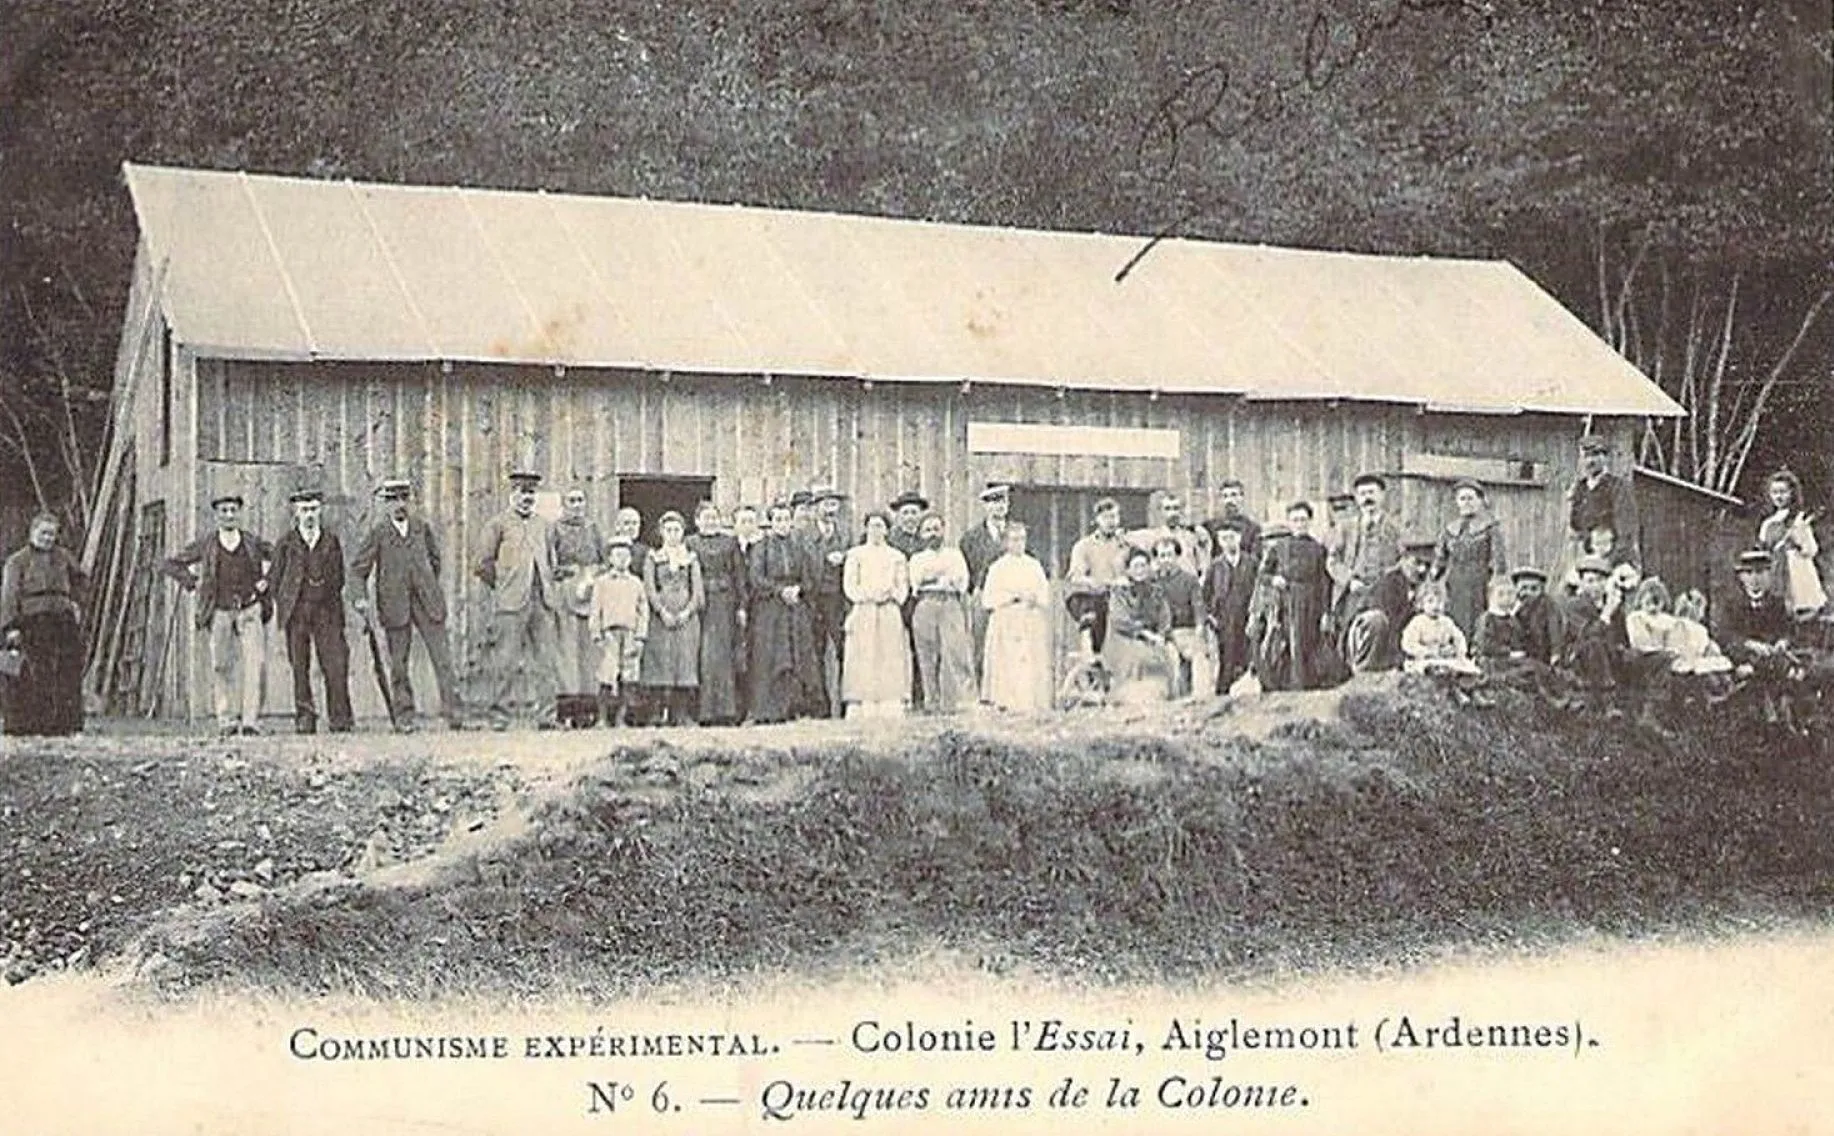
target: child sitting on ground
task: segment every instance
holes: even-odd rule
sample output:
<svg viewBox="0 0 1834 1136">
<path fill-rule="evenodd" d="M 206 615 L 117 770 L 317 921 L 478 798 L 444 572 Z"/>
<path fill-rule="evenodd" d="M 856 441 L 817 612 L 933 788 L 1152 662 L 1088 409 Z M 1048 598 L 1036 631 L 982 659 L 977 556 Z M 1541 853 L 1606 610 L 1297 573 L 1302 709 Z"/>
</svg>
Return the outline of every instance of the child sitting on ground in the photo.
<svg viewBox="0 0 1834 1136">
<path fill-rule="evenodd" d="M 1683 699 L 1702 699 L 1710 704 L 1723 701 L 1731 692 L 1733 664 L 1712 638 L 1707 625 L 1707 599 L 1698 589 L 1682 593 L 1674 602 L 1675 626 L 1669 637 L 1670 648 L 1675 657 L 1670 667 L 1678 677 Z"/>
<path fill-rule="evenodd" d="M 1460 705 L 1478 700 L 1473 693 L 1482 673 L 1478 666 L 1468 655 L 1467 641 L 1462 631 L 1446 612 L 1447 595 L 1443 582 L 1434 580 L 1421 583 L 1416 596 L 1417 612 L 1402 631 L 1400 643 L 1404 659 L 1403 670 L 1407 673 L 1443 676 L 1452 679 L 1451 692 Z"/>
<path fill-rule="evenodd" d="M 605 569 L 594 581 L 589 626 L 593 638 L 603 649 L 597 673 L 601 722 L 608 727 L 627 725 L 629 691 L 639 680 L 644 640 L 647 636 L 650 608 L 644 581 L 631 572 L 632 548 L 628 537 L 614 537 L 607 546 Z"/>
</svg>

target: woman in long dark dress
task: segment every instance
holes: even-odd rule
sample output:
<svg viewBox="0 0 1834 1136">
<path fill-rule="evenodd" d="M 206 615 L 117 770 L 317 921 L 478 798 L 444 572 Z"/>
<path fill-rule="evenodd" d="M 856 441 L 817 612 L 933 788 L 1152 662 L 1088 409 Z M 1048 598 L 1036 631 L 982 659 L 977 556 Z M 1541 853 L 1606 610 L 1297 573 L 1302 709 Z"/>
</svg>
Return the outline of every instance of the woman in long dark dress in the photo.
<svg viewBox="0 0 1834 1136">
<path fill-rule="evenodd" d="M 651 618 L 640 667 L 640 681 L 654 696 L 655 724 L 693 725 L 698 704 L 699 664 L 701 641 L 700 613 L 705 601 L 700 563 L 685 543 L 685 526 L 679 513 L 668 512 L 657 521 L 662 544 L 647 558 L 644 575 L 651 606 Z"/>
<path fill-rule="evenodd" d="M 68 735 L 81 731 L 83 720 L 81 684 L 86 652 L 79 611 L 88 581 L 74 557 L 56 543 L 61 523 L 51 514 L 39 514 L 31 523 L 27 546 L 8 556 L 0 573 L 0 636 L 8 649 L 17 649 L 23 656 L 23 667 L 5 683 L 5 732 L 10 735 Z"/>
<path fill-rule="evenodd" d="M 738 679 L 740 640 L 739 617 L 740 599 L 745 587 L 746 565 L 734 535 L 724 530 L 723 517 L 717 505 L 704 501 L 695 512 L 696 533 L 685 541 L 700 564 L 705 603 L 701 616 L 699 711 L 702 724 L 731 724 L 739 719 Z"/>
<path fill-rule="evenodd" d="M 748 573 L 751 601 L 749 628 L 750 677 L 749 721 L 774 722 L 825 711 L 826 698 L 820 660 L 816 652 L 808 595 L 816 581 L 813 563 L 795 534 L 791 506 L 779 503 L 769 509 L 770 532 L 749 550 Z"/>
<path fill-rule="evenodd" d="M 1501 525 L 1488 508 L 1484 490 L 1476 481 L 1464 480 L 1455 485 L 1453 498 L 1456 515 L 1441 533 L 1432 575 L 1443 579 L 1448 597 L 1447 612 L 1469 640 L 1475 636 L 1478 620 L 1487 606 L 1490 581 L 1509 572 Z"/>
</svg>

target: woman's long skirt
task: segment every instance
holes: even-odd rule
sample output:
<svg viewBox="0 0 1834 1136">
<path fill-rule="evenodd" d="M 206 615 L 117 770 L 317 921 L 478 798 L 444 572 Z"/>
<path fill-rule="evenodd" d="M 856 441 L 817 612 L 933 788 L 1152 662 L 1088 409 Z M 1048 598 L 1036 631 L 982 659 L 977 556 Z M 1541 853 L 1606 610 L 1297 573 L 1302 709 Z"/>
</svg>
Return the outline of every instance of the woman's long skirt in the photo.
<svg viewBox="0 0 1834 1136">
<path fill-rule="evenodd" d="M 911 685 L 910 643 L 899 605 L 892 603 L 858 603 L 853 605 L 844 622 L 844 648 L 841 686 L 843 703 L 879 708 L 901 706 L 908 702 Z"/>
<path fill-rule="evenodd" d="M 989 613 L 982 671 L 982 698 L 994 706 L 1014 712 L 1035 712 L 1049 709 L 1053 703 L 1053 669 L 1048 618 L 1045 612 L 1028 607 L 1008 606 Z"/>
<path fill-rule="evenodd" d="M 80 627 L 73 616 L 61 612 L 22 616 L 17 622 L 25 662 L 20 674 L 5 681 L 5 733 L 18 736 L 41 735 L 63 736 L 79 732 L 83 726 L 82 683 L 85 647 Z"/>
</svg>

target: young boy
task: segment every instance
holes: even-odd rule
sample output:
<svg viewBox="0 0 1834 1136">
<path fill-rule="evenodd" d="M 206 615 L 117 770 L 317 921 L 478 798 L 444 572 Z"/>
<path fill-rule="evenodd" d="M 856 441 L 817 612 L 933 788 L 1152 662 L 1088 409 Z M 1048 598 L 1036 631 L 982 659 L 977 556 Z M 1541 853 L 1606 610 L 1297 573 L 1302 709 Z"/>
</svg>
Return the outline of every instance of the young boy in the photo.
<svg viewBox="0 0 1834 1136">
<path fill-rule="evenodd" d="M 607 545 L 605 571 L 594 580 L 590 617 L 590 633 L 603 649 L 597 673 L 601 722 L 607 726 L 623 726 L 627 724 L 629 690 L 640 680 L 640 662 L 648 627 L 650 606 L 643 581 L 631 572 L 632 548 L 629 537 L 614 536 Z"/>
</svg>

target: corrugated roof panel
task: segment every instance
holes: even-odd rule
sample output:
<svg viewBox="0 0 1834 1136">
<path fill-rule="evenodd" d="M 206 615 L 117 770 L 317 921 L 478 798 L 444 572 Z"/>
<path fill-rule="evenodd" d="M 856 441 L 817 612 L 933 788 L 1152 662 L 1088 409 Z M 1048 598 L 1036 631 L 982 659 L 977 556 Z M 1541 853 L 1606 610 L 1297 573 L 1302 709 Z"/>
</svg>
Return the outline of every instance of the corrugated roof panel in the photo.
<svg viewBox="0 0 1834 1136">
<path fill-rule="evenodd" d="M 692 370 L 697 359 L 702 370 L 717 371 L 747 370 L 737 362 L 745 357 L 744 344 L 682 270 L 672 243 L 646 203 L 626 199 L 576 207 L 577 198 L 564 200 L 567 231 L 591 259 L 607 300 L 628 337 L 613 363 L 665 370 Z"/>
<path fill-rule="evenodd" d="M 648 224 L 666 238 L 682 295 L 702 297 L 713 307 L 709 313 L 731 331 L 738 354 L 726 361 L 727 370 L 782 373 L 847 373 L 856 364 L 844 340 L 799 287 L 787 286 L 777 251 L 752 212 L 738 207 L 647 202 Z M 676 368 L 689 369 L 704 361 L 692 356 L 674 362 Z M 582 210 L 596 211 L 599 202 L 580 198 Z"/>
<path fill-rule="evenodd" d="M 408 302 L 353 192 L 326 192 L 318 185 L 287 180 L 250 178 L 248 184 L 296 300 L 310 330 L 314 351 L 341 358 L 361 353 L 384 358 L 424 358 L 431 346 L 427 331 Z"/>
<path fill-rule="evenodd" d="M 369 186 L 130 166 L 126 169 L 149 250 L 171 256 L 167 313 L 190 345 L 221 354 L 416 357 L 580 364 L 712 372 L 841 375 L 918 380 L 972 380 L 1174 392 L 1232 391 L 1264 398 L 1364 399 L 1489 409 L 1601 414 L 1674 414 L 1679 407 L 1542 290 L 1509 265 L 1264 248 L 1180 239 L 1160 241 L 1119 285 L 1112 278 L 1148 238 L 1006 229 L 739 207 L 425 187 Z"/>
<path fill-rule="evenodd" d="M 201 348 L 250 349 L 266 355 L 307 355 L 309 343 L 255 209 L 237 174 L 130 167 L 130 186 L 143 210 L 141 219 L 156 259 L 170 257 L 164 297 L 168 315 L 187 343 Z"/>
<path fill-rule="evenodd" d="M 579 363 L 601 360 L 624 361 L 635 358 L 641 344 L 599 284 L 597 257 L 583 255 L 572 234 L 557 220 L 554 208 L 544 195 L 495 191 L 467 192 L 462 196 L 481 243 L 508 280 L 515 305 L 533 327 L 532 333 L 516 334 L 513 326 L 498 318 L 501 329 L 490 347 L 497 357 L 534 362 Z"/>
<path fill-rule="evenodd" d="M 1138 303 L 1178 314 L 1214 348 L 1213 368 L 1221 372 L 1221 381 L 1211 380 L 1213 386 L 1263 397 L 1328 397 L 1339 388 L 1306 344 L 1293 342 L 1265 314 L 1268 298 L 1263 296 L 1259 282 L 1241 279 L 1240 267 L 1224 258 L 1203 255 L 1204 246 L 1169 239 L 1158 244 L 1134 266 L 1122 288 L 1148 290 Z M 1139 248 L 1125 240 L 1116 248 L 1131 257 Z M 1211 368 L 1199 368 L 1197 374 L 1206 374 Z"/>
<path fill-rule="evenodd" d="M 1510 396 L 1532 409 L 1608 415 L 1672 415 L 1681 412 L 1676 402 L 1590 331 L 1578 318 L 1511 265 L 1496 262 L 1473 274 L 1466 292 L 1486 315 L 1485 325 L 1494 328 L 1493 341 L 1510 344 Z"/>
<path fill-rule="evenodd" d="M 471 360 L 502 359 L 511 341 L 534 338 L 538 330 L 525 309 L 514 298 L 510 281 L 476 232 L 462 196 L 450 190 L 432 188 L 359 186 L 357 191 L 390 260 L 398 270 L 414 305 L 429 326 L 440 358 Z"/>
</svg>

